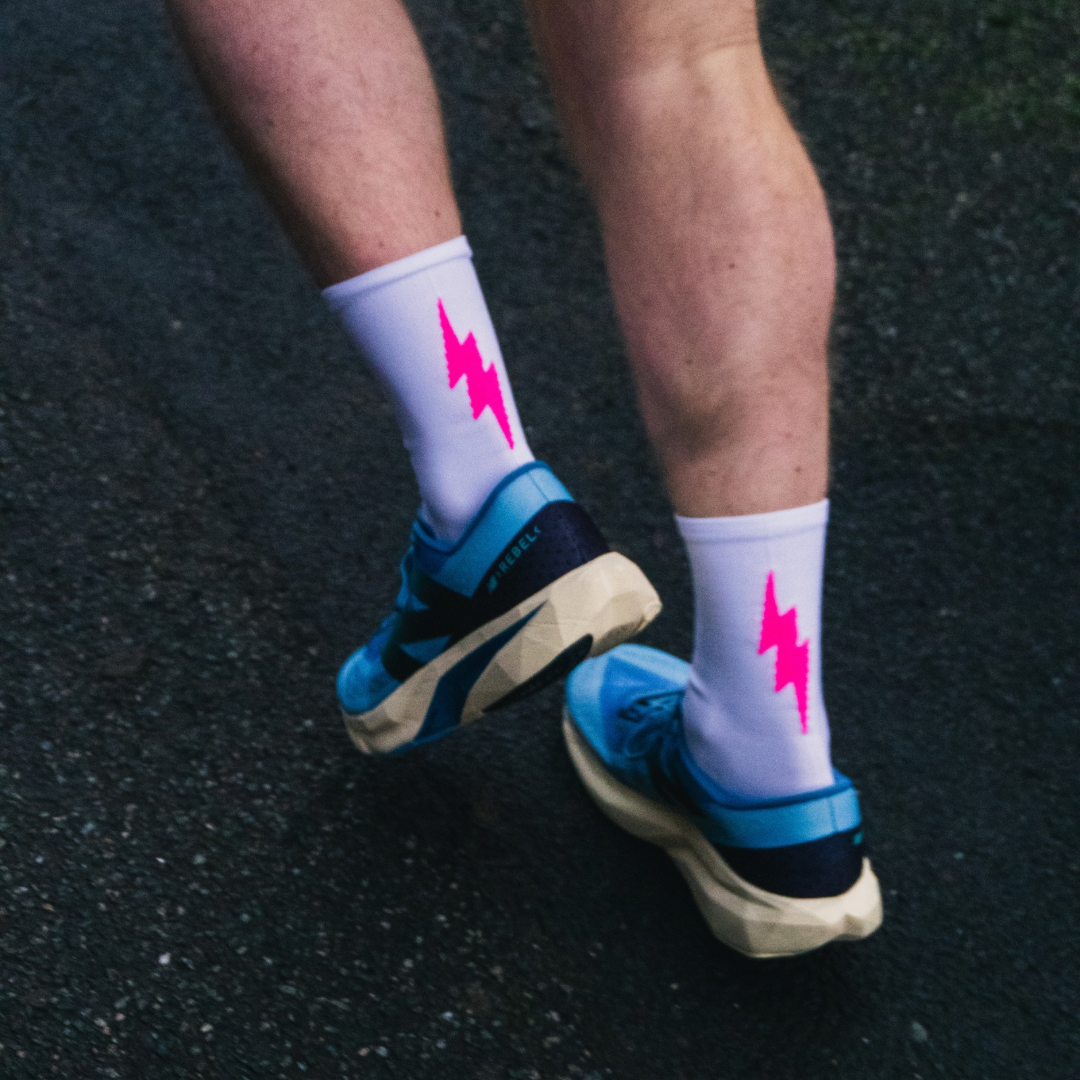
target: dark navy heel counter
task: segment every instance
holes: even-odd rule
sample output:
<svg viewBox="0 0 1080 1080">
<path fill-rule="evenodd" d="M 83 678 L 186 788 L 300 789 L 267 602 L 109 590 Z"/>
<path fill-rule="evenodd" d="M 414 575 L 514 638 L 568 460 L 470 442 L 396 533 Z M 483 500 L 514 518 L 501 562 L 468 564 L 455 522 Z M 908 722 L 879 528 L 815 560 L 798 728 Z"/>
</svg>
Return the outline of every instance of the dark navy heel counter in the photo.
<svg viewBox="0 0 1080 1080">
<path fill-rule="evenodd" d="M 491 564 L 478 585 L 472 598 L 474 606 L 473 617 L 478 625 L 502 614 L 564 575 L 606 553 L 610 550 L 600 531 L 586 511 L 576 502 L 561 500 L 546 504 L 522 527 Z"/>
<path fill-rule="evenodd" d="M 399 682 L 407 679 L 447 647 L 480 626 L 500 616 L 562 576 L 610 550 L 592 519 L 576 502 L 560 499 L 545 504 L 516 531 L 511 540 L 488 566 L 470 597 L 442 584 L 413 561 L 407 569 L 407 597 L 411 599 L 408 606 L 399 609 L 381 654 L 384 669 Z"/>
<path fill-rule="evenodd" d="M 769 892 L 788 897 L 808 899 L 838 896 L 852 887 L 861 875 L 865 850 L 861 826 L 804 843 L 775 848 L 742 848 L 716 844 L 716 848 L 729 866 L 746 881 Z"/>
</svg>

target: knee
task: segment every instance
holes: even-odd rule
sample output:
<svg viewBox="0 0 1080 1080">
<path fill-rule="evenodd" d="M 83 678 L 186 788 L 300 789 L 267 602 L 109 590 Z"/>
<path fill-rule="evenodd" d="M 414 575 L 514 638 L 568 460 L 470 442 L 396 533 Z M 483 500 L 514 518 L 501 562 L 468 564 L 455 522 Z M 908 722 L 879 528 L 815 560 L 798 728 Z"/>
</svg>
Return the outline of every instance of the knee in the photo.
<svg viewBox="0 0 1080 1080">
<path fill-rule="evenodd" d="M 530 0 L 531 15 L 542 51 L 557 73 L 570 80 L 570 88 L 585 99 L 613 88 L 632 88 L 634 82 L 707 65 L 710 58 L 736 47 L 758 47 L 756 0 Z"/>
<path fill-rule="evenodd" d="M 638 132 L 666 116 L 678 116 L 684 124 L 706 99 L 769 85 L 759 42 L 755 0 L 532 0 L 532 14 L 538 42 L 552 76 L 570 140 L 583 164 L 601 147 L 616 142 L 635 142 Z"/>
<path fill-rule="evenodd" d="M 601 70 L 613 83 L 693 70 L 707 64 L 714 57 L 735 48 L 758 45 L 758 26 L 755 0 L 647 0 L 620 6 L 596 26 L 597 40 L 603 44 L 603 63 Z"/>
</svg>

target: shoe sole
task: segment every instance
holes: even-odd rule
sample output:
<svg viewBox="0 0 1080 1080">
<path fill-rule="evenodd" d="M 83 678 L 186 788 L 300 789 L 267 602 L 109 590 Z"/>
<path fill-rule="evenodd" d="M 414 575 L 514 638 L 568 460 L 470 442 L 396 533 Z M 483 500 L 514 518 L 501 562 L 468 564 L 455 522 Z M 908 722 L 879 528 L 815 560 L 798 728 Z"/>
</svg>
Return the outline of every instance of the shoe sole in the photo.
<svg viewBox="0 0 1080 1080">
<path fill-rule="evenodd" d="M 611 821 L 636 837 L 664 848 L 688 883 L 696 903 L 714 935 L 726 945 L 749 957 L 760 959 L 796 956 L 835 941 L 853 941 L 867 937 L 881 924 L 883 912 L 879 884 L 868 859 L 864 859 L 861 875 L 853 886 L 840 896 L 820 898 L 793 898 L 771 893 L 746 881 L 732 869 L 702 833 L 682 815 L 616 781 L 575 725 L 568 709 L 563 722 L 564 737 L 573 765 L 594 802 Z"/>
<path fill-rule="evenodd" d="M 492 709 L 539 689 L 588 657 L 597 656 L 636 635 L 661 611 L 661 602 L 650 582 L 632 560 L 610 551 L 564 575 L 513 608 L 470 633 L 411 676 L 373 710 L 362 714 L 342 714 L 351 739 L 362 752 L 373 754 L 388 753 L 414 740 L 420 731 L 443 676 L 472 653 L 519 623 L 524 625 L 494 652 L 465 696 L 459 723 L 469 723 Z"/>
</svg>

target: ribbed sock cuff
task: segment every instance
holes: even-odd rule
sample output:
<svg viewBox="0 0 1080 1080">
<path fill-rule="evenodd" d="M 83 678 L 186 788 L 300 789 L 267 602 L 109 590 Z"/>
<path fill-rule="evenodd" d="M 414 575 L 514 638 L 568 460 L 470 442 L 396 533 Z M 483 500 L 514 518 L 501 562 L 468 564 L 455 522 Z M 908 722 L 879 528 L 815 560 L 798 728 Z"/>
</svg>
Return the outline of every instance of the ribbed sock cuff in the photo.
<svg viewBox="0 0 1080 1080">
<path fill-rule="evenodd" d="M 821 528 L 827 523 L 829 511 L 829 499 L 801 507 L 760 514 L 723 517 L 690 517 L 674 516 L 679 531 L 685 542 L 699 543 L 754 540 L 775 538 Z"/>
<path fill-rule="evenodd" d="M 340 310 L 354 297 L 389 284 L 420 271 L 460 258 L 471 258 L 472 252 L 464 235 L 433 246 L 328 287 L 321 292 L 332 310 Z"/>
</svg>

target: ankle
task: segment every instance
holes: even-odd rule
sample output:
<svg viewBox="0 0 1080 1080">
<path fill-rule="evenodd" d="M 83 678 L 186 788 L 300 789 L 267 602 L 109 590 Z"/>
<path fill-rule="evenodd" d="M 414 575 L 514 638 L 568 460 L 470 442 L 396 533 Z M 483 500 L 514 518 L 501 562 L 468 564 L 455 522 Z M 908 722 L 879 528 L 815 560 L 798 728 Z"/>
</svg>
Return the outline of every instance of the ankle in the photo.
<svg viewBox="0 0 1080 1080">
<path fill-rule="evenodd" d="M 755 798 L 781 797 L 826 788 L 834 782 L 829 752 L 829 728 L 821 687 L 820 607 L 827 501 L 783 511 L 738 517 L 676 518 L 690 558 L 695 598 L 694 651 L 683 708 L 687 745 L 697 765 L 725 789 Z"/>
</svg>

